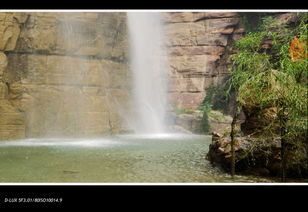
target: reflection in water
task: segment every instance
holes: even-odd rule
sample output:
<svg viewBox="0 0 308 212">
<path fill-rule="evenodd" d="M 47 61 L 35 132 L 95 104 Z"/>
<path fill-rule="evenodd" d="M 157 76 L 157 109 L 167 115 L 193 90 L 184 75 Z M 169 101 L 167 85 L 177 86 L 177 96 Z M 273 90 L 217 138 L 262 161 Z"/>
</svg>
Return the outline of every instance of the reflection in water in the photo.
<svg viewBox="0 0 308 212">
<path fill-rule="evenodd" d="M 231 182 L 230 176 L 213 167 L 205 160 L 205 156 L 208 150 L 208 146 L 211 142 L 209 137 L 175 134 L 154 135 L 120 135 L 112 137 L 94 138 L 63 139 L 59 138 L 41 139 L 27 139 L 18 141 L 2 142 L 0 145 L 0 182 L 89 182 L 100 183 L 109 182 L 120 183 L 124 182 L 149 183 L 160 183 L 167 182 L 171 183 L 204 182 Z M 269 182 L 269 180 L 254 177 L 242 176 L 237 176 L 234 182 Z"/>
</svg>

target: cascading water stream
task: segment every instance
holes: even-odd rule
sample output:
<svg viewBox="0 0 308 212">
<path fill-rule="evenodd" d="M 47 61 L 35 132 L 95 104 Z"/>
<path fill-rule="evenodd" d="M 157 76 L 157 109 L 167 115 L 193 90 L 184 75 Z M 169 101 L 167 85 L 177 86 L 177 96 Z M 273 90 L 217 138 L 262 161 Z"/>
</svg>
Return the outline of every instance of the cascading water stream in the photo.
<svg viewBox="0 0 308 212">
<path fill-rule="evenodd" d="M 129 36 L 131 68 L 133 72 L 134 105 L 133 103 L 134 113 L 129 122 L 130 125 L 137 134 L 160 134 L 166 132 L 165 118 L 166 114 L 167 103 L 166 86 L 167 78 L 166 63 L 163 58 L 164 49 L 163 44 L 163 34 L 162 25 L 159 13 L 141 13 L 127 12 Z"/>
</svg>

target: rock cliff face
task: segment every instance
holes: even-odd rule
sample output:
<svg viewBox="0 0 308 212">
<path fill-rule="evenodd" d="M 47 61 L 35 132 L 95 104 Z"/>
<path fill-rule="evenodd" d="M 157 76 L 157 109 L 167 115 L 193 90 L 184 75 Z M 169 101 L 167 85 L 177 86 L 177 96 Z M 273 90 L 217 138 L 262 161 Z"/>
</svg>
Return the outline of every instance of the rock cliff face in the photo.
<svg viewBox="0 0 308 212">
<path fill-rule="evenodd" d="M 231 62 L 228 56 L 228 48 L 233 41 L 237 40 L 243 36 L 244 29 L 237 12 L 172 12 L 164 14 L 165 27 L 169 54 L 170 76 L 169 91 L 171 100 L 177 107 L 184 108 L 190 108 L 195 109 L 201 104 L 206 94 L 206 89 L 213 84 L 222 84 L 226 79 L 229 71 L 227 67 Z"/>
<path fill-rule="evenodd" d="M 17 139 L 28 137 L 61 136 L 94 136 L 119 133 L 125 129 L 123 120 L 129 109 L 131 75 L 127 65 L 128 51 L 126 24 L 126 13 L 46 13 L 6 12 L 0 14 L 0 140 Z M 174 107 L 196 109 L 206 96 L 206 89 L 214 83 L 218 84 L 224 82 L 228 73 L 227 66 L 230 62 L 228 55 L 228 46 L 235 40 L 239 39 L 243 33 L 243 28 L 237 13 L 231 12 L 218 13 L 208 12 L 172 12 L 163 14 L 169 54 L 169 95 Z"/>
<path fill-rule="evenodd" d="M 122 129 L 121 109 L 125 108 L 129 98 L 130 80 L 129 71 L 126 63 L 127 53 L 126 26 L 125 13 L 8 13 L 0 13 L 0 139 L 4 140 L 31 137 L 58 136 L 94 136 L 115 133 L 119 133 Z"/>
<path fill-rule="evenodd" d="M 166 35 L 166 44 L 168 48 L 169 54 L 168 60 L 169 64 L 169 98 L 173 108 L 194 110 L 195 114 L 178 114 L 171 112 L 171 124 L 180 126 L 186 130 L 196 133 L 201 133 L 201 125 L 202 113 L 196 109 L 200 106 L 203 101 L 208 89 L 213 85 L 220 87 L 227 81 L 229 72 L 228 67 L 231 63 L 230 55 L 231 49 L 231 44 L 242 37 L 244 32 L 244 28 L 239 14 L 235 12 L 173 12 L 169 13 L 165 13 L 163 17 Z M 222 131 L 228 123 L 222 122 L 211 118 L 210 121 L 212 127 L 210 131 L 216 130 Z M 232 111 L 232 101 L 230 105 L 226 105 L 228 112 Z"/>
</svg>

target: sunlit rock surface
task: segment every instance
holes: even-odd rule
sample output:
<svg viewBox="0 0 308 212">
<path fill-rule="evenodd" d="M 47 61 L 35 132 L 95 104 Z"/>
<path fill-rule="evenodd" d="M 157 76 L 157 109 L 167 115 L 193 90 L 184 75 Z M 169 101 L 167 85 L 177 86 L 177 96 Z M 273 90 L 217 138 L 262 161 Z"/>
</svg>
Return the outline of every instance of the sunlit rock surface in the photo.
<svg viewBox="0 0 308 212">
<path fill-rule="evenodd" d="M 48 13 L 39 12 L 35 13 L 0 13 L 0 139 L 4 140 L 28 137 L 63 136 L 96 136 L 122 132 L 122 117 L 120 113 L 125 113 L 126 105 L 129 101 L 130 79 L 128 68 L 125 62 L 127 57 L 126 22 L 125 13 Z"/>
<path fill-rule="evenodd" d="M 169 89 L 170 98 L 177 107 L 186 108 L 197 108 L 202 102 L 206 94 L 206 89 L 210 87 L 213 83 L 220 84 L 224 82 L 229 72 L 227 66 L 229 62 L 227 50 L 229 45 L 235 40 L 237 40 L 243 36 L 244 29 L 239 17 L 239 14 L 235 12 L 171 12 L 164 14 L 165 28 L 168 40 L 166 42 L 169 48 L 169 61 L 170 67 L 169 74 L 170 78 Z"/>
<path fill-rule="evenodd" d="M 114 134 L 127 130 L 123 119 L 130 111 L 129 107 L 131 98 L 131 74 L 127 65 L 128 53 L 128 48 L 126 22 L 126 13 L 62 13 L 38 12 L 34 13 L 20 12 L 5 12 L 0 14 L 0 95 L 1 103 L 15 113 L 14 118 L 9 117 L 5 109 L 0 111 L 0 139 L 4 140 L 28 137 L 61 136 L 84 136 Z M 171 101 L 175 106 L 195 109 L 200 105 L 206 94 L 205 89 L 216 83 L 224 82 L 229 72 L 227 66 L 230 62 L 227 51 L 229 44 L 241 37 L 244 31 L 236 12 L 172 12 L 163 14 L 164 18 L 164 29 L 167 37 L 169 70 L 168 90 Z M 16 118 L 20 121 L 16 124 Z"/>
</svg>

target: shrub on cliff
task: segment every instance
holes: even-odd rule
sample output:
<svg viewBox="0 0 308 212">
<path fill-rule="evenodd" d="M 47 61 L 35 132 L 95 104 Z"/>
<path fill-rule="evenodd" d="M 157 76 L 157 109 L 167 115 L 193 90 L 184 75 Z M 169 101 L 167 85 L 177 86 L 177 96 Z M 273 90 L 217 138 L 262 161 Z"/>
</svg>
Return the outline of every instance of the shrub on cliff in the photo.
<svg viewBox="0 0 308 212">
<path fill-rule="evenodd" d="M 308 61 L 307 59 L 308 13 L 301 13 L 296 15 L 296 20 L 293 27 L 287 22 L 278 21 L 271 17 L 265 18 L 257 31 L 248 33 L 245 37 L 235 42 L 235 47 L 238 51 L 233 57 L 233 65 L 231 69 L 231 88 L 238 89 L 238 95 L 237 100 L 240 107 L 242 107 L 247 117 L 248 124 L 253 125 L 250 129 L 257 132 L 260 135 L 267 136 L 281 136 L 282 146 L 282 157 L 286 153 L 287 162 L 285 167 L 301 164 L 305 161 L 307 170 L 308 145 L 307 140 L 308 112 L 307 103 Z M 250 133 L 255 134 L 256 132 L 248 131 Z"/>
</svg>

